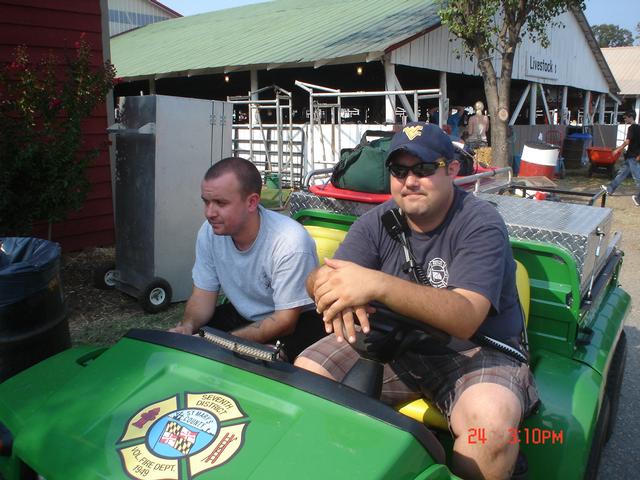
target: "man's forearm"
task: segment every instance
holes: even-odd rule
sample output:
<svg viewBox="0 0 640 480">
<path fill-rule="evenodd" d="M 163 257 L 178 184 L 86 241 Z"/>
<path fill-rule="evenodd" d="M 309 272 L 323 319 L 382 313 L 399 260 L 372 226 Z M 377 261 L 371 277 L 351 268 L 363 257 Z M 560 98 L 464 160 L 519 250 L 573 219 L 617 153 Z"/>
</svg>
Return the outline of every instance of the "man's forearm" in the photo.
<svg viewBox="0 0 640 480">
<path fill-rule="evenodd" d="M 252 323 L 246 326 L 231 332 L 236 336 L 259 343 L 267 343 L 272 341 L 277 338 L 291 334 L 295 329 L 299 313 L 297 308 L 285 311 L 277 311 L 261 320 Z"/>
<path fill-rule="evenodd" d="M 215 300 L 212 306 L 210 299 L 199 298 L 197 295 L 193 295 L 187 302 L 183 318 L 180 324 L 191 329 L 190 333 L 194 333 L 209 322 L 215 312 Z"/>
<path fill-rule="evenodd" d="M 307 277 L 305 283 L 305 287 L 309 296 L 314 299 L 315 282 L 319 273 L 321 269 L 328 268 L 324 266 L 319 266 L 312 271 Z"/>
<path fill-rule="evenodd" d="M 629 146 L 630 141 L 627 139 L 625 140 L 624 140 L 620 146 L 615 149 L 615 150 L 622 151 L 628 144 Z"/>
<path fill-rule="evenodd" d="M 384 273 L 384 282 L 378 300 L 393 311 L 422 322 L 460 338 L 468 338 L 474 334 L 486 316 L 486 312 L 478 312 L 466 297 L 455 291 L 416 284 Z"/>
<path fill-rule="evenodd" d="M 266 343 L 274 339 L 279 336 L 282 329 L 278 328 L 278 324 L 277 319 L 272 316 L 269 316 L 261 320 L 254 322 L 246 326 L 232 332 L 230 332 L 239 337 L 259 343 Z"/>
</svg>

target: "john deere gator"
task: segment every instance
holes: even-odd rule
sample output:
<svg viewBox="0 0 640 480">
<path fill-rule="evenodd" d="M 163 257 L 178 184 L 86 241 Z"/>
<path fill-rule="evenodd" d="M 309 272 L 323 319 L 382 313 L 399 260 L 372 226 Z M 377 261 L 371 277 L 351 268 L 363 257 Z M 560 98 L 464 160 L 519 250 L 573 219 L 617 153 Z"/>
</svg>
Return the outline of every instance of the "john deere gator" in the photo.
<svg viewBox="0 0 640 480">
<path fill-rule="evenodd" d="M 204 479 L 441 479 L 456 478 L 446 466 L 453 440 L 440 413 L 424 401 L 392 408 L 351 385 L 335 383 L 278 360 L 276 349 L 247 342 L 208 328 L 199 336 L 190 337 L 162 331 L 132 330 L 110 348 L 86 346 L 73 348 L 48 359 L 0 384 L 0 477 L 4 479 Z M 611 232 L 612 210 L 567 202 L 538 201 L 493 193 L 479 193 L 501 212 L 509 229 L 514 256 L 521 265 L 519 291 L 527 315 L 531 362 L 541 400 L 538 410 L 523 422 L 513 441 L 519 443 L 527 467 L 519 473 L 534 480 L 595 478 L 601 449 L 614 428 L 626 351 L 623 323 L 630 307 L 630 297 L 618 284 L 623 257 L 619 233 Z M 319 196 L 308 190 L 292 193 L 291 214 L 308 228 L 316 240 L 321 257 L 330 256 L 355 218 L 374 204 Z M 483 431 L 469 432 L 469 442 L 485 442 Z"/>
</svg>

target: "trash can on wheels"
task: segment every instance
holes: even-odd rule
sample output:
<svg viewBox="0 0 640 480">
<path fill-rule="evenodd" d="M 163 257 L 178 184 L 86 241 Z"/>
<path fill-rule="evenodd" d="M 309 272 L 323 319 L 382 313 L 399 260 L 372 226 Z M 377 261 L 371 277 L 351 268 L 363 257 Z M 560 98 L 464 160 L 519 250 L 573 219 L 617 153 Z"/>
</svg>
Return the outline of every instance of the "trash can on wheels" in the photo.
<svg viewBox="0 0 640 480">
<path fill-rule="evenodd" d="M 0 238 L 0 382 L 45 359 L 70 347 L 71 344 L 65 303 L 60 274 L 60 248 L 57 243 L 35 238 L 12 237 Z"/>
</svg>

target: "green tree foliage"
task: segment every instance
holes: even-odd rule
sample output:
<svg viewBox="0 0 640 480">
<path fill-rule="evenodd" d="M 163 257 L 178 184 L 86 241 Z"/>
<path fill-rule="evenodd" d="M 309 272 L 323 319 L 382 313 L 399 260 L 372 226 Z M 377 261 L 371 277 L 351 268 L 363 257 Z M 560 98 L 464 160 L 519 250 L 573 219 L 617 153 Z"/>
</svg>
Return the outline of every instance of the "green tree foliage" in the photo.
<svg viewBox="0 0 640 480">
<path fill-rule="evenodd" d="M 633 45 L 633 36 L 630 31 L 613 24 L 599 24 L 592 27 L 593 32 L 601 48 L 614 47 L 629 46 Z"/>
<path fill-rule="evenodd" d="M 0 69 L 0 203 L 0 234 L 29 234 L 34 222 L 42 220 L 51 223 L 64 219 L 69 211 L 79 209 L 88 193 L 89 185 L 86 175 L 86 168 L 99 151 L 83 145 L 81 122 L 90 115 L 94 108 L 104 102 L 105 96 L 114 84 L 115 68 L 109 63 L 96 66 L 92 61 L 90 48 L 82 34 L 71 53 L 64 59 L 49 55 L 38 62 L 31 60 L 26 46 L 17 47 L 14 53 L 14 61 Z"/>
<path fill-rule="evenodd" d="M 475 56 L 484 81 L 484 88 L 491 120 L 491 137 L 494 163 L 500 167 L 508 164 L 507 129 L 510 111 L 511 81 L 515 48 L 524 36 L 528 36 L 534 42 L 538 42 L 545 47 L 549 45 L 548 29 L 563 26 L 555 19 L 561 14 L 572 8 L 584 9 L 584 0 L 441 0 L 440 16 L 443 24 L 447 25 L 450 31 L 461 39 L 468 54 Z M 497 72 L 492 61 L 495 54 L 501 57 L 501 71 Z"/>
</svg>

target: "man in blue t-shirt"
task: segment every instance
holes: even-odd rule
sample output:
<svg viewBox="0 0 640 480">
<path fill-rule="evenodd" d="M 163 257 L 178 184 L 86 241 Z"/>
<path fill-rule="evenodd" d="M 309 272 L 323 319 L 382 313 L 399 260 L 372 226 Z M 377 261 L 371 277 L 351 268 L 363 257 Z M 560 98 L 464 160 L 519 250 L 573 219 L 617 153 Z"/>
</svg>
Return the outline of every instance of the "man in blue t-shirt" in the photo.
<svg viewBox="0 0 640 480">
<path fill-rule="evenodd" d="M 447 417 L 455 441 L 451 469 L 462 478 L 509 478 L 519 450 L 510 435 L 539 402 L 528 364 L 490 347 L 479 346 L 468 339 L 480 334 L 491 337 L 522 351 L 521 338 L 524 324 L 515 286 L 515 267 L 504 222 L 493 206 L 455 187 L 453 182 L 459 168 L 450 139 L 436 126 L 417 122 L 408 125 L 394 136 L 387 161 L 390 173 L 392 199 L 366 213 L 355 222 L 335 256 L 308 277 L 307 287 L 323 317 L 326 330 L 334 333 L 305 350 L 295 364 L 340 382 L 359 356 L 350 345 L 369 332 L 370 302 L 379 302 L 398 313 L 437 328 L 452 336 L 448 352 L 435 354 L 419 349 L 410 350 L 385 367 L 381 401 L 394 405 L 424 396 L 433 401 Z M 404 248 L 387 233 L 382 223 L 383 213 L 399 206 L 408 225 L 407 236 L 416 261 L 423 268 L 426 285 L 416 283 L 404 268 L 406 260 Z M 486 442 L 477 445 L 469 441 L 470 431 L 486 432 Z"/>
<path fill-rule="evenodd" d="M 318 264 L 314 241 L 303 227 L 291 218 L 265 209 L 259 204 L 262 184 L 260 173 L 250 161 L 235 156 L 221 160 L 208 169 L 200 187 L 206 220 L 198 232 L 196 247 L 196 258 L 192 273 L 194 286 L 182 320 L 172 331 L 185 334 L 192 334 L 205 325 L 231 332 L 237 336 L 260 343 L 272 343 L 282 339 L 287 357 L 290 361 L 307 346 L 324 336 L 323 324 L 313 308 L 313 302 L 304 288 L 305 278 Z M 229 303 L 216 307 L 219 291 L 224 291 Z"/>
</svg>

